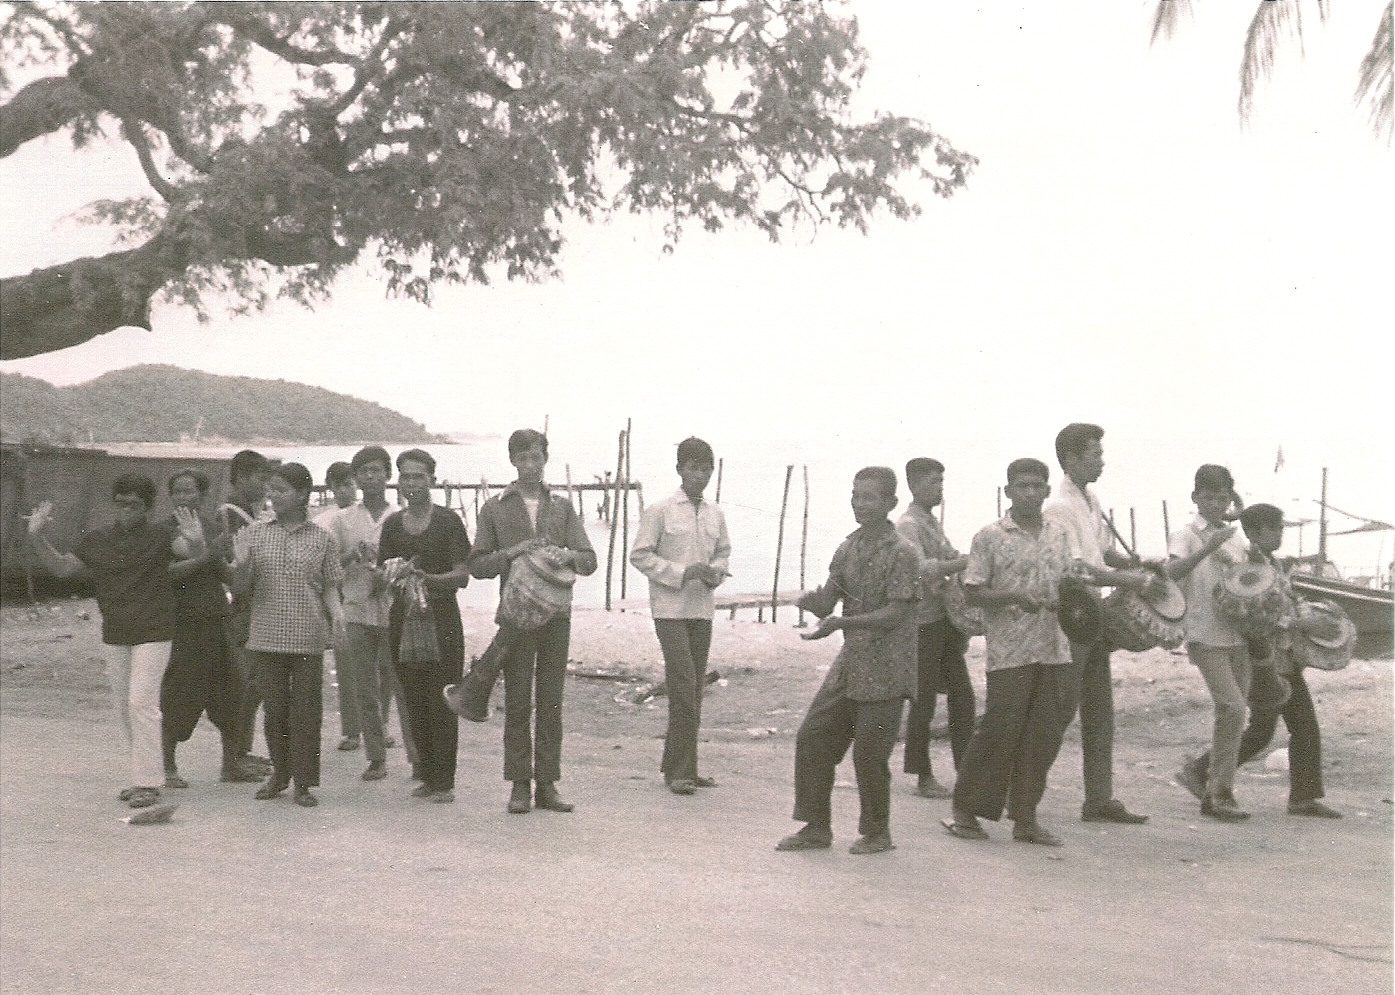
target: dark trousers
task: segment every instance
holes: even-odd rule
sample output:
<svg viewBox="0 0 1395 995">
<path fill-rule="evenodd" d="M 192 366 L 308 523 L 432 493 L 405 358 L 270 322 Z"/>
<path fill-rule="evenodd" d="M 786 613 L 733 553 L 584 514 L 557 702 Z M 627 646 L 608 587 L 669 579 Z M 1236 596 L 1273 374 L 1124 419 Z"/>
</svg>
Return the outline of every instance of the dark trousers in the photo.
<svg viewBox="0 0 1395 995">
<path fill-rule="evenodd" d="M 230 692 L 233 702 L 233 746 L 238 757 L 248 755 L 252 748 L 257 710 L 262 704 L 262 694 L 258 679 L 257 668 L 245 648 L 251 616 L 245 612 L 228 618 L 225 623 L 231 660 L 230 679 Z"/>
<path fill-rule="evenodd" d="M 964 656 L 965 642 L 961 633 L 946 618 L 919 627 L 917 648 L 918 660 L 918 695 L 909 708 L 904 751 L 904 772 L 928 776 L 933 772 L 929 754 L 930 730 L 936 707 L 937 695 L 942 692 L 946 695 L 949 714 L 948 720 L 952 757 L 957 771 L 973 734 L 976 703 Z"/>
<path fill-rule="evenodd" d="M 425 785 L 433 791 L 453 790 L 457 765 L 459 718 L 448 706 L 442 693 L 444 686 L 461 681 L 463 666 L 456 662 L 453 666 L 401 664 L 398 671 L 403 690 L 403 698 L 415 740 L 417 755 L 416 769 Z"/>
<path fill-rule="evenodd" d="M 1062 737 L 1075 712 L 1080 681 L 1075 664 L 1050 665 L 1034 664 L 987 673 L 986 707 L 958 773 L 953 803 L 955 809 L 997 822 L 1006 807 L 1010 820 L 1035 822 L 1037 807 L 1044 793 L 1048 773 L 1058 753 Z"/>
<path fill-rule="evenodd" d="M 170 661 L 162 681 L 161 692 L 162 732 L 167 743 L 182 743 L 189 739 L 201 715 L 206 712 L 213 725 L 223 734 L 226 755 L 229 751 L 235 715 L 234 687 L 230 682 L 232 666 L 222 618 L 181 618 L 176 624 L 171 645 Z M 225 756 L 225 760 L 235 759 L 235 755 Z"/>
<path fill-rule="evenodd" d="M 844 685 L 836 669 L 827 678 L 810 705 L 796 737 L 794 819 L 816 827 L 831 827 L 831 796 L 837 767 L 852 745 L 854 768 L 860 801 L 859 834 L 866 836 L 889 831 L 891 773 L 889 762 L 895 744 L 903 704 L 901 698 L 866 702 L 846 698 Z"/>
<path fill-rule="evenodd" d="M 539 629 L 519 634 L 513 642 L 503 666 L 505 693 L 504 780 L 549 783 L 560 780 L 560 762 L 563 731 L 562 704 L 570 630 L 570 616 L 551 621 Z M 536 715 L 536 730 L 533 726 L 534 711 Z"/>
<path fill-rule="evenodd" d="M 668 704 L 668 723 L 660 770 L 668 780 L 694 779 L 698 776 L 697 745 L 712 629 L 711 619 L 654 619 L 654 625 L 665 663 L 665 676 Z"/>
<path fill-rule="evenodd" d="M 1114 714 L 1110 662 L 1111 646 L 1100 638 L 1091 644 L 1070 642 L 1072 661 L 1078 669 L 1079 681 L 1078 703 L 1080 718 L 1085 807 L 1104 806 L 1113 799 L 1112 780 L 1112 749 L 1114 734 Z"/>
<path fill-rule="evenodd" d="M 1298 803 L 1324 798 L 1324 790 L 1322 781 L 1320 731 L 1310 691 L 1301 671 L 1286 676 L 1291 686 L 1291 696 L 1282 710 L 1260 710 L 1251 706 L 1249 722 L 1242 735 L 1238 761 L 1240 766 L 1253 759 L 1268 747 L 1276 730 L 1278 720 L 1281 716 L 1290 735 L 1289 748 L 1290 803 Z M 1197 766 L 1204 776 L 1209 769 L 1210 751 L 1198 758 Z"/>
<path fill-rule="evenodd" d="M 264 714 L 264 731 L 273 768 L 273 782 L 283 787 L 294 781 L 297 787 L 314 787 L 320 783 L 320 742 L 322 718 L 322 654 L 296 654 L 247 651 L 253 662 L 262 691 Z"/>
</svg>

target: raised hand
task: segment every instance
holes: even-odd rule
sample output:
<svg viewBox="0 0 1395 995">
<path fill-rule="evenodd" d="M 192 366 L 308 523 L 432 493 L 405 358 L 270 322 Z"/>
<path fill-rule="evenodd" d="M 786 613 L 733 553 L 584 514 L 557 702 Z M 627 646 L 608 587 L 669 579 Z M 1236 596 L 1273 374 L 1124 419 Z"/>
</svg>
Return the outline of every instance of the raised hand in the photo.
<svg viewBox="0 0 1395 995">
<path fill-rule="evenodd" d="M 24 516 L 27 521 L 27 530 L 30 535 L 36 535 L 43 530 L 52 517 L 53 506 L 51 500 L 44 500 L 37 507 L 33 509 L 30 515 Z"/>
<path fill-rule="evenodd" d="M 174 512 L 174 517 L 180 536 L 190 543 L 198 543 L 204 541 L 204 532 L 202 524 L 197 514 L 190 509 L 182 507 L 177 507 Z"/>
</svg>

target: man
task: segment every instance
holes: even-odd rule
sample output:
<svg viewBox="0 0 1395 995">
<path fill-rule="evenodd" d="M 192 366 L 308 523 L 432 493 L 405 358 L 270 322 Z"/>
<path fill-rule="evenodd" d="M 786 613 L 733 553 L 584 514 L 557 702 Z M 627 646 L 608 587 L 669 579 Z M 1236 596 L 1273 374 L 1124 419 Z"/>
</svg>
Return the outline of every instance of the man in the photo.
<svg viewBox="0 0 1395 995">
<path fill-rule="evenodd" d="M 1065 474 L 1060 493 L 1043 505 L 1043 516 L 1065 531 L 1075 574 L 1091 586 L 1122 586 L 1141 592 L 1149 585 L 1152 575 L 1112 547 L 1111 528 L 1098 499 L 1089 486 L 1100 478 L 1104 465 L 1101 442 L 1104 431 L 1098 424 L 1072 423 L 1059 432 L 1055 441 L 1056 456 Z M 1071 656 L 1080 671 L 1079 703 L 1085 796 L 1081 814 L 1082 821 L 1141 825 L 1148 817 L 1133 813 L 1112 794 L 1112 752 L 1114 724 L 1110 662 L 1111 647 L 1102 634 L 1090 643 L 1071 642 Z"/>
<path fill-rule="evenodd" d="M 40 534 L 52 513 L 52 503 L 44 500 L 28 518 L 28 541 L 47 570 L 62 579 L 82 575 L 93 583 L 101 617 L 104 654 L 113 700 L 128 746 L 131 783 L 119 796 L 134 809 L 158 803 L 164 779 L 162 740 L 161 685 L 169 660 L 175 621 L 175 595 L 172 573 L 181 561 L 202 558 L 206 544 L 198 517 L 187 508 L 176 508 L 173 523 L 150 523 L 148 517 L 155 498 L 155 485 L 146 477 L 128 474 L 116 478 L 111 489 L 113 524 L 83 534 L 74 553 L 60 553 Z"/>
<path fill-rule="evenodd" d="M 260 686 L 251 657 L 245 652 L 250 626 L 250 603 L 234 591 L 231 609 L 226 621 L 228 638 L 236 687 L 233 692 L 236 708 L 234 723 L 235 756 L 231 764 L 225 764 L 220 779 L 225 782 L 259 782 L 270 771 L 271 763 L 269 759 L 251 754 L 257 712 L 262 702 Z M 241 450 L 230 461 L 228 499 L 219 509 L 222 528 L 219 553 L 226 563 L 232 563 L 234 537 L 246 526 L 269 517 L 265 510 L 266 492 L 271 463 L 264 455 L 252 450 Z"/>
<path fill-rule="evenodd" d="M 727 577 L 731 547 L 724 516 L 716 505 L 703 499 L 703 492 L 714 472 L 715 460 L 710 444 L 692 436 L 677 445 L 677 470 L 682 484 L 679 492 L 643 511 L 630 562 L 649 579 L 651 614 L 664 659 L 669 718 L 660 770 L 670 790 L 676 795 L 692 795 L 697 787 L 715 787 L 715 780 L 698 774 L 697 744 L 714 610 L 713 590 Z"/>
<path fill-rule="evenodd" d="M 930 799 L 946 799 L 953 793 L 935 779 L 929 754 L 930 729 L 938 695 L 942 690 L 947 697 L 952 758 L 957 771 L 974 730 L 975 699 L 964 656 L 966 637 L 948 621 L 943 594 L 946 578 L 964 570 L 969 560 L 951 546 L 933 512 L 943 499 L 944 465 L 937 460 L 922 457 L 911 459 L 906 466 L 907 483 L 914 499 L 897 523 L 897 530 L 920 554 L 921 599 L 917 613 L 917 695 L 910 705 L 904 748 L 904 772 L 917 775 L 917 794 Z"/>
</svg>

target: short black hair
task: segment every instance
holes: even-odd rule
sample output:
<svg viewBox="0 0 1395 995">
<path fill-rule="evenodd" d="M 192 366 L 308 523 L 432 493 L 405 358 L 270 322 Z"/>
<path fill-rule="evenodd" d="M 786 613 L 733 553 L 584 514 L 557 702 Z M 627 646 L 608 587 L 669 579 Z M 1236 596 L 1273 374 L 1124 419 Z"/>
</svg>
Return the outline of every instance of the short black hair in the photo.
<svg viewBox="0 0 1395 995">
<path fill-rule="evenodd" d="M 676 462 L 679 467 L 686 462 L 698 462 L 710 466 L 715 465 L 715 457 L 711 446 L 705 441 L 696 437 L 689 437 L 678 444 Z"/>
<path fill-rule="evenodd" d="M 149 477 L 138 474 L 122 474 L 115 479 L 111 486 L 111 496 L 112 500 L 121 495 L 130 495 L 135 496 L 142 500 L 147 510 L 153 507 L 156 494 L 156 488 L 154 483 Z"/>
<path fill-rule="evenodd" d="M 363 466 L 373 462 L 380 462 L 390 478 L 392 467 L 392 460 L 388 453 L 383 447 L 375 445 L 362 447 L 351 459 L 351 468 L 355 473 Z"/>
<path fill-rule="evenodd" d="M 1024 475 L 1038 475 L 1045 482 L 1049 482 L 1050 476 L 1049 467 L 1041 460 L 1031 457 L 1022 457 L 1014 460 L 1007 466 L 1006 477 L 1008 483 L 1012 484 L 1017 477 Z"/>
<path fill-rule="evenodd" d="M 245 477 L 260 473 L 266 473 L 270 467 L 267 458 L 260 453 L 250 449 L 246 449 L 236 453 L 231 459 L 229 470 L 230 481 L 235 483 Z"/>
<path fill-rule="evenodd" d="M 905 474 L 908 484 L 914 479 L 918 479 L 933 472 L 945 473 L 945 466 L 938 460 L 926 457 L 917 457 L 909 460 L 905 467 Z"/>
<path fill-rule="evenodd" d="M 1089 423 L 1071 423 L 1060 430 L 1055 439 L 1055 452 L 1059 463 L 1063 469 L 1066 459 L 1083 451 L 1090 442 L 1101 440 L 1104 433 L 1103 427 Z"/>
<path fill-rule="evenodd" d="M 546 435 L 533 429 L 524 428 L 516 430 L 509 436 L 507 446 L 510 460 L 519 453 L 536 446 L 539 447 L 544 459 L 548 459 L 548 443 Z"/>
<path fill-rule="evenodd" d="M 271 476 L 279 478 L 297 491 L 308 495 L 313 490 L 314 484 L 313 477 L 308 469 L 303 465 L 297 462 L 286 462 L 275 467 L 271 472 Z"/>
<path fill-rule="evenodd" d="M 326 471 L 325 480 L 326 486 L 332 488 L 339 484 L 351 481 L 353 473 L 350 464 L 342 461 L 335 461 L 330 464 Z"/>
<path fill-rule="evenodd" d="M 1254 532 L 1267 527 L 1276 527 L 1282 529 L 1284 524 L 1284 518 L 1282 510 L 1275 505 L 1263 503 L 1258 503 L 1246 507 L 1239 516 L 1242 527 L 1246 535 L 1252 536 Z"/>
<path fill-rule="evenodd" d="M 436 460 L 424 450 L 419 448 L 412 448 L 399 453 L 396 459 L 396 466 L 399 476 L 402 471 L 404 461 L 412 461 L 421 463 L 426 467 L 428 474 L 434 476 L 436 469 Z"/>
<path fill-rule="evenodd" d="M 897 489 L 897 478 L 895 472 L 891 468 L 883 466 L 867 466 L 857 471 L 853 479 L 855 485 L 858 481 L 870 480 L 880 485 L 885 495 L 890 498 L 895 498 Z"/>
<path fill-rule="evenodd" d="M 1194 476 L 1194 492 L 1209 491 L 1224 493 L 1231 493 L 1234 489 L 1234 480 L 1229 470 L 1224 466 L 1213 464 L 1203 464 L 1197 470 Z"/>
<path fill-rule="evenodd" d="M 211 485 L 209 477 L 201 471 L 191 468 L 185 468 L 177 471 L 168 478 L 167 485 L 168 492 L 172 494 L 175 480 L 186 477 L 192 480 L 201 495 L 207 495 Z"/>
</svg>

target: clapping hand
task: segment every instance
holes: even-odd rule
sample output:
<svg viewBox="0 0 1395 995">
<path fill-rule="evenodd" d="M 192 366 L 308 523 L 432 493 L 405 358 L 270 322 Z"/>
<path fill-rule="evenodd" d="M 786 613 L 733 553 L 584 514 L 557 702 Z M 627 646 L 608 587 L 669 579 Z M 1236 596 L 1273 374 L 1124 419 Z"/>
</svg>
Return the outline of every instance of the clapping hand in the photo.
<svg viewBox="0 0 1395 995">
<path fill-rule="evenodd" d="M 174 511 L 174 517 L 180 536 L 192 545 L 204 542 L 204 532 L 202 524 L 196 513 L 189 508 L 177 507 Z"/>
<path fill-rule="evenodd" d="M 49 500 L 43 500 L 28 516 L 24 516 L 27 521 L 27 530 L 30 535 L 36 535 L 43 530 L 52 517 L 53 503 Z"/>
</svg>

